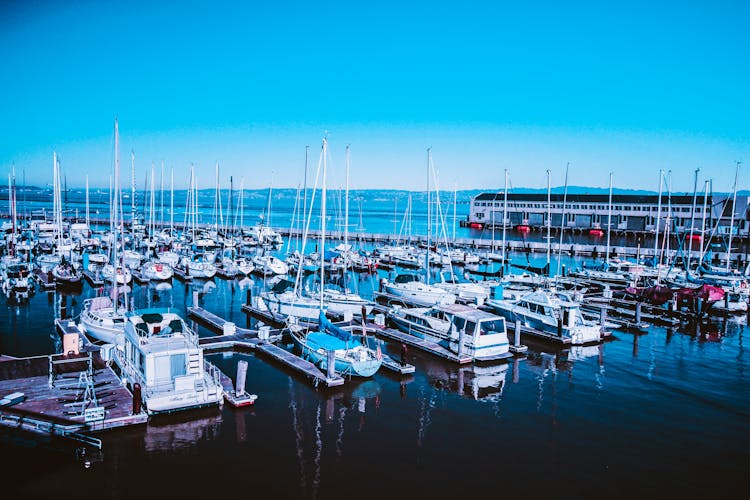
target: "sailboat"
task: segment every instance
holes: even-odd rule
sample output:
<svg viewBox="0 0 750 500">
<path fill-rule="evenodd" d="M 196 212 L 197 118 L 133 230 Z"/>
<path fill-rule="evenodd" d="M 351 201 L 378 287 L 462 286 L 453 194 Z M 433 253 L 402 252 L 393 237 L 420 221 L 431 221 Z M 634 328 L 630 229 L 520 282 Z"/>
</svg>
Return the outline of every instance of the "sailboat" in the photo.
<svg viewBox="0 0 750 500">
<path fill-rule="evenodd" d="M 108 343 L 117 344 L 122 342 L 125 324 L 125 312 L 128 307 L 122 308 L 118 305 L 120 292 L 124 292 L 126 302 L 127 304 L 127 288 L 120 288 L 120 284 L 125 286 L 130 274 L 119 261 L 117 253 L 118 243 L 118 234 L 122 218 L 121 213 L 120 194 L 119 133 L 117 120 L 115 120 L 115 168 L 113 197 L 111 217 L 111 230 L 113 238 L 112 251 L 112 264 L 106 264 L 101 272 L 112 285 L 112 292 L 111 297 L 103 296 L 96 297 L 85 300 L 80 317 L 80 323 L 87 335 L 95 339 Z"/>
<path fill-rule="evenodd" d="M 422 282 L 416 274 L 402 274 L 397 276 L 393 282 L 384 278 L 381 282 L 382 288 L 388 293 L 398 297 L 402 297 L 412 303 L 425 306 L 454 304 L 457 297 L 445 289 L 430 285 L 430 256 L 431 216 L 430 196 L 431 186 L 430 178 L 432 167 L 431 149 L 428 149 L 428 170 L 427 203 L 428 207 L 427 248 L 425 255 L 425 264 L 426 282 Z"/>
<path fill-rule="evenodd" d="M 345 376 L 369 377 L 375 374 L 382 364 L 383 358 L 381 351 L 375 351 L 368 346 L 365 327 L 362 331 L 362 335 L 356 335 L 351 331 L 345 330 L 332 324 L 325 316 L 324 298 L 321 293 L 319 305 L 319 330 L 305 333 L 298 325 L 291 323 L 289 328 L 294 342 L 304 358 L 308 359 L 324 370 L 328 370 L 332 361 L 336 373 Z M 327 139 L 323 139 L 321 154 L 322 170 L 321 231 L 320 255 L 325 255 L 325 246 L 326 226 L 325 222 L 326 210 Z M 321 259 L 320 280 L 321 291 L 324 289 L 325 277 L 325 259 Z"/>
<path fill-rule="evenodd" d="M 57 253 L 60 259 L 59 263 L 53 267 L 51 271 L 56 283 L 62 286 L 79 286 L 82 284 L 81 277 L 81 273 L 77 270 L 72 261 L 72 242 L 66 241 L 63 235 L 62 207 L 60 189 L 60 177 L 59 162 L 56 152 L 53 156 L 54 166 L 53 185 L 54 211 L 56 239 L 57 245 Z"/>
</svg>

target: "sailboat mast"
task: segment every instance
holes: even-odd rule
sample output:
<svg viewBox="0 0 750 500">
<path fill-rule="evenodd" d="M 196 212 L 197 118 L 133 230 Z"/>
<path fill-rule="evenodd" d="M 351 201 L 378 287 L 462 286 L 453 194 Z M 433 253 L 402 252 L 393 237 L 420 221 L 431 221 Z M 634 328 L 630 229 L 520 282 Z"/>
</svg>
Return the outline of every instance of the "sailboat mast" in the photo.
<svg viewBox="0 0 750 500">
<path fill-rule="evenodd" d="M 659 174 L 659 189 L 657 209 L 657 215 L 654 228 L 655 228 L 654 243 L 654 251 L 653 255 L 654 257 L 653 264 L 655 268 L 657 264 L 658 252 L 658 244 L 660 223 L 661 213 L 661 206 L 662 190 L 664 171 L 660 169 Z"/>
<path fill-rule="evenodd" d="M 506 264 L 506 228 L 507 206 L 508 182 L 508 171 L 506 168 L 504 171 L 504 194 L 503 213 L 502 228 L 503 226 L 502 235 L 502 248 L 501 252 L 502 258 L 502 266 L 504 267 Z"/>
<path fill-rule="evenodd" d="M 547 168 L 547 222 L 547 257 L 546 261 L 547 273 L 549 275 L 551 260 L 551 170 Z"/>
<path fill-rule="evenodd" d="M 733 196 L 732 207 L 730 217 L 730 225 L 728 245 L 727 251 L 726 266 L 726 272 L 729 272 L 730 270 L 731 253 L 732 247 L 734 217 L 736 209 L 737 187 L 738 180 L 738 176 L 741 162 L 740 164 L 739 160 L 736 165 L 736 169 L 733 190 Z"/>
<path fill-rule="evenodd" d="M 324 303 L 324 296 L 323 292 L 324 288 L 325 264 L 325 247 L 326 225 L 326 203 L 327 197 L 326 193 L 327 181 L 327 140 L 324 137 L 322 147 L 323 163 L 322 186 L 321 213 L 321 234 L 320 257 L 320 307 L 323 311 Z M 270 206 L 270 187 L 269 189 L 269 208 Z M 302 261 L 300 261 L 299 267 L 302 268 Z"/>
<path fill-rule="evenodd" d="M 174 170 L 173 165 L 170 169 L 170 238 L 172 237 L 174 230 Z"/>
<path fill-rule="evenodd" d="M 136 215 L 136 183 L 134 161 L 135 156 L 133 150 L 131 150 L 131 225 L 135 223 Z"/>
<path fill-rule="evenodd" d="M 559 241 L 557 270 L 556 275 L 559 276 L 561 271 L 562 259 L 562 249 L 563 239 L 566 222 L 566 208 L 567 200 L 568 182 L 569 166 L 569 162 L 566 164 L 564 190 L 562 208 L 561 223 L 560 236 Z"/>
<path fill-rule="evenodd" d="M 346 250 L 348 243 L 349 219 L 349 192 L 350 158 L 350 148 L 348 144 L 346 147 L 346 178 L 345 197 L 344 236 L 344 247 Z"/>
<path fill-rule="evenodd" d="M 429 265 L 430 247 L 431 225 L 431 196 L 430 191 L 431 187 L 430 178 L 431 152 L 431 147 L 426 150 L 428 155 L 427 168 L 427 242 L 426 240 L 427 245 L 425 257 L 426 284 L 430 285 L 430 270 Z"/>
<path fill-rule="evenodd" d="M 607 231 L 606 254 L 605 259 L 606 267 L 609 268 L 610 250 L 611 227 L 612 209 L 612 204 L 613 182 L 613 174 L 614 173 L 610 172 L 609 177 L 609 188 L 608 211 Z"/>
<path fill-rule="evenodd" d="M 114 306 L 115 314 L 117 314 L 119 302 L 118 285 L 117 281 L 118 269 L 117 240 L 118 195 L 119 185 L 119 141 L 118 122 L 115 118 L 115 168 L 113 184 L 113 194 L 111 222 L 112 232 L 112 261 L 113 273 L 112 278 L 114 294 Z"/>
<path fill-rule="evenodd" d="M 702 266 L 704 254 L 704 250 L 703 243 L 705 235 L 706 227 L 706 217 L 708 202 L 709 179 L 704 182 L 704 199 L 702 211 L 701 236 L 701 249 L 699 257 L 699 262 L 698 267 L 700 268 Z"/>
<path fill-rule="evenodd" d="M 88 175 L 86 175 L 85 180 L 85 185 L 86 189 L 85 194 L 86 194 L 85 201 L 86 199 L 85 216 L 86 220 L 85 221 L 87 226 L 89 226 L 90 222 L 89 203 L 89 180 Z"/>
</svg>

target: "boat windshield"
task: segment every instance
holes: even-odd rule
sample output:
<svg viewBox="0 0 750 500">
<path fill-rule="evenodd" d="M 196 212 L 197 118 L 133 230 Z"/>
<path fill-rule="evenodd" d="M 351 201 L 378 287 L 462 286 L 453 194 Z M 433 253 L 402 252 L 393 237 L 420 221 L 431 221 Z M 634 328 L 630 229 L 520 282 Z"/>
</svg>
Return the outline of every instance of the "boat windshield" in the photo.
<svg viewBox="0 0 750 500">
<path fill-rule="evenodd" d="M 480 322 L 480 327 L 479 334 L 482 335 L 494 333 L 501 333 L 506 331 L 505 321 L 501 317 L 495 320 L 485 321 Z"/>
<path fill-rule="evenodd" d="M 401 284 L 406 283 L 415 282 L 413 281 L 418 281 L 417 277 L 415 275 L 407 274 L 403 274 L 398 276 L 395 278 L 395 283 Z"/>
</svg>

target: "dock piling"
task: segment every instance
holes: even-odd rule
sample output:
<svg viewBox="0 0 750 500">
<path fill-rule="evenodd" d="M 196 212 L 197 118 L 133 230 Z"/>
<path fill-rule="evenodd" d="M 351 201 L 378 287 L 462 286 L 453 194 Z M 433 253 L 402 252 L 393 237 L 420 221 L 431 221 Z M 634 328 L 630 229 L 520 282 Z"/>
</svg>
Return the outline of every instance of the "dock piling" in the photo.
<svg viewBox="0 0 750 500">
<path fill-rule="evenodd" d="M 235 395 L 239 396 L 245 393 L 246 376 L 247 372 L 248 364 L 246 360 L 239 360 L 237 367 L 237 374 L 235 390 Z"/>
<path fill-rule="evenodd" d="M 335 350 L 327 350 L 327 377 L 332 380 L 335 376 Z"/>
</svg>

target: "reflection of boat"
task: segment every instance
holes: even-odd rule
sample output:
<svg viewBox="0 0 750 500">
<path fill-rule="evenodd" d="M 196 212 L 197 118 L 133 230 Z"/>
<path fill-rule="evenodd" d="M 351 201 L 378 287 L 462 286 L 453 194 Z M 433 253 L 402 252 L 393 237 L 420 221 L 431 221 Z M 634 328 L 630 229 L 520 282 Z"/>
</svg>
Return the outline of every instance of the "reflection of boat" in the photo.
<svg viewBox="0 0 750 500">
<path fill-rule="evenodd" d="M 504 318 L 491 313 L 467 306 L 455 304 L 425 308 L 403 308 L 396 306 L 389 311 L 388 318 L 403 332 L 438 344 L 459 355 L 467 355 L 478 361 L 487 361 L 507 358 L 511 356 Z"/>
<path fill-rule="evenodd" d="M 509 365 L 507 362 L 493 363 L 485 363 L 474 365 L 459 366 L 435 360 L 429 360 L 426 365 L 425 370 L 431 384 L 436 387 L 445 388 L 462 396 L 466 396 L 478 401 L 491 402 L 497 401 L 503 394 Z"/>
<path fill-rule="evenodd" d="M 166 453 L 193 448 L 199 442 L 213 439 L 221 433 L 222 415 L 215 410 L 207 409 L 192 413 L 188 416 L 183 414 L 173 414 L 150 422 L 144 435 L 144 445 L 147 452 Z"/>
</svg>

